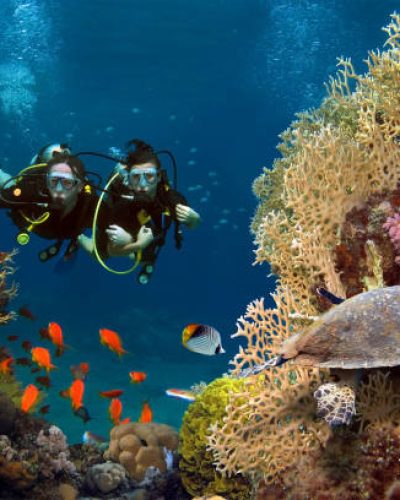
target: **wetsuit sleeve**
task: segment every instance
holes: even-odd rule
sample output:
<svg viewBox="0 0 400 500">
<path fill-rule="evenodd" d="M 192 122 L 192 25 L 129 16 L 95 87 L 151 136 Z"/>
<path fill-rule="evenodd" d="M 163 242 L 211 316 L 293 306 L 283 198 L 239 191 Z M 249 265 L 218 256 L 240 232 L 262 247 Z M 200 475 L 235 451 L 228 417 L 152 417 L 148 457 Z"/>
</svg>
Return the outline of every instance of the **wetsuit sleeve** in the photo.
<svg viewBox="0 0 400 500">
<path fill-rule="evenodd" d="M 167 206 L 170 211 L 172 216 L 174 220 L 176 220 L 176 216 L 175 209 L 176 205 L 181 204 L 186 206 L 190 206 L 186 198 L 179 192 L 173 189 L 169 189 L 165 194 L 165 206 Z"/>
<path fill-rule="evenodd" d="M 186 198 L 179 192 L 173 189 L 170 189 L 167 193 L 167 200 L 168 204 L 174 207 L 178 204 L 189 206 L 189 204 Z"/>
</svg>

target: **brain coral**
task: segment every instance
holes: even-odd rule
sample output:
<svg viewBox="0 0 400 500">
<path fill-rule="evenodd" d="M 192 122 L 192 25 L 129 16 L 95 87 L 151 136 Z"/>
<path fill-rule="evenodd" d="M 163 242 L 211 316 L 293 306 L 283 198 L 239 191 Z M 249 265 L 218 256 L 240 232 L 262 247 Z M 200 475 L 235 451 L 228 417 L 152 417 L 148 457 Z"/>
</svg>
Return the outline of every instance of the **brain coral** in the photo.
<svg viewBox="0 0 400 500">
<path fill-rule="evenodd" d="M 151 466 L 158 468 L 162 473 L 166 473 L 167 467 L 165 458 L 164 447 L 170 450 L 175 450 L 178 446 L 178 434 L 173 428 L 165 424 L 151 423 L 130 423 L 117 425 L 111 431 L 109 448 L 105 453 L 106 458 L 110 458 L 118 462 L 125 467 L 131 478 L 140 481 L 144 479 L 147 468 Z"/>
<path fill-rule="evenodd" d="M 226 377 L 214 380 L 196 398 L 185 413 L 180 431 L 180 444 L 179 448 L 180 458 L 179 466 L 182 482 L 186 490 L 192 495 L 221 494 L 232 500 L 250 499 L 250 483 L 240 475 L 226 479 L 213 468 L 213 458 L 211 452 L 207 450 L 207 438 L 209 434 L 211 425 L 217 422 L 221 423 L 228 403 L 230 393 L 240 392 L 244 385 L 242 380 L 237 380 Z"/>
</svg>

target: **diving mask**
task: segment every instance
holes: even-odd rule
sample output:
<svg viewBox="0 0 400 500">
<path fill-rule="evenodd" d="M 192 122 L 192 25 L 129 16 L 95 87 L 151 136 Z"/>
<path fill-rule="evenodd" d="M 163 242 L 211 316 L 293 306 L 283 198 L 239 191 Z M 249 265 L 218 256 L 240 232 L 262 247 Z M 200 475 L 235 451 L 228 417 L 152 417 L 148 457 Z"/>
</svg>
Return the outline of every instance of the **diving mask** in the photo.
<svg viewBox="0 0 400 500">
<path fill-rule="evenodd" d="M 80 181 L 74 176 L 67 174 L 58 173 L 56 174 L 49 174 L 47 177 L 47 185 L 50 190 L 57 191 L 70 191 L 76 186 L 77 186 Z"/>
<path fill-rule="evenodd" d="M 130 181 L 132 187 L 136 188 L 137 187 L 143 187 L 152 186 L 156 184 L 158 180 L 157 170 L 156 167 L 150 167 L 146 168 L 132 168 L 129 173 L 129 177 Z"/>
</svg>

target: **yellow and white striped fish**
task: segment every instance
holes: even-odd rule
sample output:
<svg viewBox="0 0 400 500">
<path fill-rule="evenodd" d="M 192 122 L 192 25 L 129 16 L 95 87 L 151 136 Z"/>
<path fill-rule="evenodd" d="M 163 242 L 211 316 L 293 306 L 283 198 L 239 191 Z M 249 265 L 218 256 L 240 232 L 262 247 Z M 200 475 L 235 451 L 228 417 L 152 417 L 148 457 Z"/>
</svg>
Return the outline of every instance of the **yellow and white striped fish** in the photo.
<svg viewBox="0 0 400 500">
<path fill-rule="evenodd" d="M 220 333 L 214 328 L 210 326 L 201 324 L 189 324 L 184 329 L 182 333 L 182 344 L 189 350 L 200 354 L 212 356 L 213 355 L 225 353 L 225 351 L 222 346 Z"/>
</svg>

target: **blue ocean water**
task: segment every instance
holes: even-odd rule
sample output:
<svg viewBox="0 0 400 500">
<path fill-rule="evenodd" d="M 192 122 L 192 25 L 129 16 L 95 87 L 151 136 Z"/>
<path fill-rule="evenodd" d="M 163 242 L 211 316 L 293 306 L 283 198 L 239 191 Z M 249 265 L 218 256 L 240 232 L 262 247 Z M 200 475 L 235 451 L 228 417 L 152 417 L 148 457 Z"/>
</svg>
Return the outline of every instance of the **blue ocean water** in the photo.
<svg viewBox="0 0 400 500">
<path fill-rule="evenodd" d="M 56 262 L 40 263 L 36 254 L 49 243 L 35 238 L 15 258 L 20 292 L 12 307 L 28 304 L 38 319 L 34 322 L 21 318 L 0 330 L 2 338 L 13 333 L 42 346 L 37 329 L 52 320 L 62 324 L 69 350 L 55 362 L 59 367 L 52 375 L 53 385 L 46 400 L 52 407 L 48 418 L 63 428 L 72 442 L 79 440 L 85 428 L 106 436 L 111 425 L 107 417 L 107 401 L 98 397 L 98 390 L 123 388 L 124 416 L 139 417 L 141 402 L 149 399 L 156 420 L 178 427 L 187 403 L 167 398 L 163 392 L 170 387 L 188 388 L 201 380 L 208 382 L 226 371 L 239 343 L 230 339 L 237 319 L 252 299 L 268 295 L 274 286 L 266 266 L 252 266 L 254 245 L 248 228 L 257 203 L 251 191 L 252 180 L 277 157 L 278 134 L 290 125 L 295 113 L 319 104 L 325 93 L 324 84 L 334 72 L 338 56 L 351 57 L 358 71 L 363 71 L 367 51 L 382 45 L 385 36 L 381 29 L 399 4 L 388 0 L 383 5 L 373 1 L 262 0 L 116 0 L 1 0 L 0 9 L 0 167 L 14 174 L 29 164 L 31 156 L 47 142 L 67 141 L 75 151 L 90 150 L 106 153 L 137 136 L 161 149 L 170 149 L 177 159 L 179 188 L 202 217 L 202 224 L 195 232 L 185 231 L 183 249 L 176 251 L 172 236 L 162 250 L 152 281 L 145 287 L 138 285 L 133 276 L 116 276 L 108 273 L 86 255 L 80 253 L 75 261 L 62 269 Z M 206 358 L 183 349 L 180 339 L 183 326 L 191 321 L 214 325 L 222 334 L 226 355 Z M 70 384 L 69 366 L 86 360 L 92 365 L 86 388 L 85 403 L 93 419 L 86 426 L 71 413 L 68 402 L 60 398 L 57 392 Z M 119 331 L 129 354 L 120 361 L 99 343 L 98 329 L 104 327 Z M 1 251 L 14 248 L 16 231 L 1 213 Z M 91 158 L 85 160 L 87 167 L 107 177 L 113 166 L 110 162 Z M 138 387 L 129 384 L 128 371 L 147 371 L 148 379 Z M 24 383 L 32 380 L 29 371 L 17 370 Z"/>
</svg>

